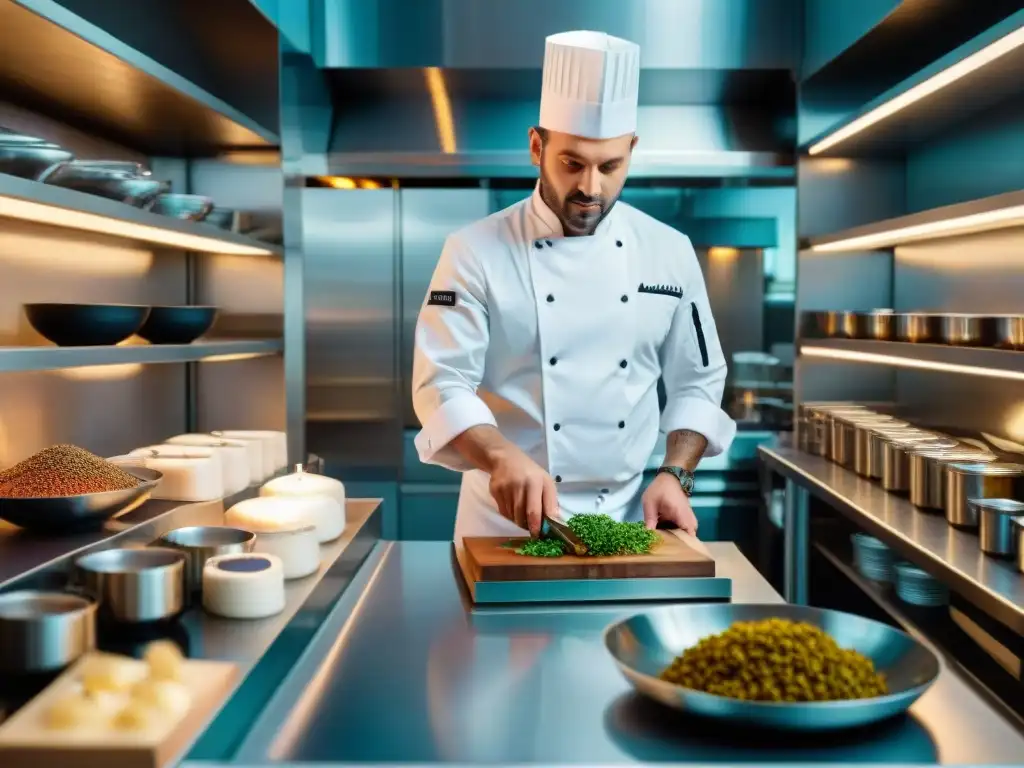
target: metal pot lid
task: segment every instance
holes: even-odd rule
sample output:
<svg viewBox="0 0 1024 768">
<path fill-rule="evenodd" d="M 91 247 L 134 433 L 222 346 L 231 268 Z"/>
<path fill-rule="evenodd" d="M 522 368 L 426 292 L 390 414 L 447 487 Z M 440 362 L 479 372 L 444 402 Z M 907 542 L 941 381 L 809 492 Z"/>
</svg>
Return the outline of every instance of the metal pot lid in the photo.
<svg viewBox="0 0 1024 768">
<path fill-rule="evenodd" d="M 1024 502 L 1011 499 L 969 499 L 968 504 L 983 510 L 1005 515 L 1017 516 L 1024 515 Z"/>
<path fill-rule="evenodd" d="M 949 470 L 960 474 L 997 476 L 1011 476 L 1024 475 L 1024 465 L 1004 462 L 987 463 L 972 461 L 967 462 L 958 462 L 949 464 Z"/>
</svg>

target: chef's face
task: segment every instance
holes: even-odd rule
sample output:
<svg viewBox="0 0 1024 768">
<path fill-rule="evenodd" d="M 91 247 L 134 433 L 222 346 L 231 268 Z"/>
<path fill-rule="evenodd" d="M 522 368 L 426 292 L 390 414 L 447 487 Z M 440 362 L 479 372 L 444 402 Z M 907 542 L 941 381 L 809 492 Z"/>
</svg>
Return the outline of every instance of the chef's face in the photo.
<svg viewBox="0 0 1024 768">
<path fill-rule="evenodd" d="M 530 146 L 532 162 L 540 168 L 540 194 L 545 203 L 560 219 L 566 236 L 590 235 L 611 209 L 620 195 L 626 179 L 632 150 L 638 140 L 634 133 L 603 140 L 587 139 L 563 133 L 532 128 L 530 132 Z"/>
</svg>

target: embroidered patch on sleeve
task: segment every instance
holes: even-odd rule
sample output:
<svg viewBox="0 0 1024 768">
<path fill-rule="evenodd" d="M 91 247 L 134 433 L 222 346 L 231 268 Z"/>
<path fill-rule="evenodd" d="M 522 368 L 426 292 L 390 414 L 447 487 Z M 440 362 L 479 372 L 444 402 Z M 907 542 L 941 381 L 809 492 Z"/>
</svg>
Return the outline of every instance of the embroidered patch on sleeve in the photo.
<svg viewBox="0 0 1024 768">
<path fill-rule="evenodd" d="M 427 305 L 454 307 L 457 302 L 456 293 L 453 291 L 431 291 L 427 301 Z"/>
<path fill-rule="evenodd" d="M 655 285 L 649 285 L 642 282 L 638 288 L 638 293 L 656 294 L 674 297 L 680 299 L 682 298 L 683 292 L 681 288 L 677 286 L 661 284 Z"/>
</svg>

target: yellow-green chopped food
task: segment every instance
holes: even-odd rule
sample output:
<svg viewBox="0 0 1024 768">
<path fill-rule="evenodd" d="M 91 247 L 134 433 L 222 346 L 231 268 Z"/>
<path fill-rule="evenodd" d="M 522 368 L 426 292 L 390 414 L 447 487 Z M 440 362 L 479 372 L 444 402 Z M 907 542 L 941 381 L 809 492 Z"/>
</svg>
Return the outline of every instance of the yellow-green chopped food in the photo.
<svg viewBox="0 0 1024 768">
<path fill-rule="evenodd" d="M 607 556 L 647 554 L 660 538 L 656 531 L 648 530 L 642 522 L 617 522 L 607 515 L 589 514 L 576 514 L 568 520 L 567 526 L 587 548 L 589 556 Z M 521 543 L 515 541 L 512 545 L 518 554 L 539 557 L 556 557 L 566 554 L 565 547 L 559 539 L 550 536 Z"/>
<path fill-rule="evenodd" d="M 659 675 L 663 680 L 695 690 L 730 698 L 757 701 L 808 702 L 832 701 L 878 697 L 888 693 L 885 676 L 876 671 L 872 661 L 859 652 L 841 648 L 832 637 L 814 625 L 774 618 L 764 620 L 735 623 L 725 632 L 705 638 L 679 656 Z"/>
</svg>

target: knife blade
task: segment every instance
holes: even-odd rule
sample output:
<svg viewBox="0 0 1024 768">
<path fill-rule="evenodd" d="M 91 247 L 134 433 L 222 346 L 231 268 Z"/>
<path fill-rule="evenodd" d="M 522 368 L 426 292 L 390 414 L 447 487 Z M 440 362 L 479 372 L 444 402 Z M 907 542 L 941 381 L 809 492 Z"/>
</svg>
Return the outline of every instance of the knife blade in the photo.
<svg viewBox="0 0 1024 768">
<path fill-rule="evenodd" d="M 541 531 L 542 535 L 548 535 L 556 537 L 561 541 L 569 548 L 569 552 L 578 556 L 584 556 L 588 554 L 588 549 L 572 531 L 565 524 L 546 515 L 542 517 L 542 524 Z"/>
</svg>

